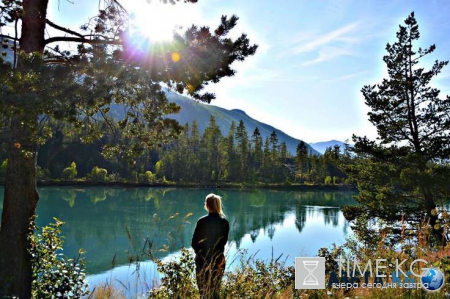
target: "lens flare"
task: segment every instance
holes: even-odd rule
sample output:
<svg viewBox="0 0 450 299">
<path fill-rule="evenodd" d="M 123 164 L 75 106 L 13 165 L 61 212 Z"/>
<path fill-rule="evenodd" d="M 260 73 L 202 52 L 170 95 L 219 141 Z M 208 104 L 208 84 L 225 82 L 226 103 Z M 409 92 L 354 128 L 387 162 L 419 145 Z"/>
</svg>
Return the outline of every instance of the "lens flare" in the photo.
<svg viewBox="0 0 450 299">
<path fill-rule="evenodd" d="M 180 59 L 181 58 L 179 53 L 177 52 L 173 52 L 171 55 L 172 61 L 174 62 L 178 62 Z"/>
</svg>

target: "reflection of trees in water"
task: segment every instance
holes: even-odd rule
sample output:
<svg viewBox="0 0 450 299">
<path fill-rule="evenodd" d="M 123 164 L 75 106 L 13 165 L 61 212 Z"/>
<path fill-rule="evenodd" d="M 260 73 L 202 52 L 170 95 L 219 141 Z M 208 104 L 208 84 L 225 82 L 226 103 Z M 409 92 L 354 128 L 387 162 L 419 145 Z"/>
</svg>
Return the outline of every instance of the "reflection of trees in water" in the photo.
<svg viewBox="0 0 450 299">
<path fill-rule="evenodd" d="M 110 188 L 102 187 L 80 188 L 52 188 L 40 188 L 41 199 L 38 208 L 38 224 L 42 226 L 52 221 L 55 216 L 66 222 L 64 233 L 66 237 L 65 251 L 70 256 L 74 256 L 81 246 L 87 251 L 88 270 L 91 274 L 110 269 L 112 259 L 117 253 L 116 264 L 123 264 L 127 262 L 127 251 L 137 253 L 141 251 L 147 237 L 152 243 L 154 255 L 161 258 L 172 252 L 179 250 L 182 246 L 189 247 L 196 220 L 206 213 L 203 205 L 205 196 L 212 191 L 223 197 L 226 214 L 231 226 L 230 239 L 239 248 L 243 237 L 248 233 L 254 243 L 262 231 L 271 239 L 275 236 L 275 226 L 282 224 L 287 212 L 295 211 L 295 225 L 301 233 L 309 213 L 315 213 L 311 209 L 307 210 L 303 205 L 340 206 L 339 201 L 348 202 L 348 192 L 347 199 L 342 195 L 323 192 L 306 192 L 259 190 L 246 191 L 234 190 L 184 189 L 156 188 Z M 337 225 L 339 209 L 323 209 L 324 223 Z M 127 237 L 126 228 L 130 231 L 131 240 Z"/>
<path fill-rule="evenodd" d="M 274 225 L 272 224 L 270 224 L 267 229 L 267 233 L 270 239 L 272 240 L 275 234 L 276 229 Z"/>
<path fill-rule="evenodd" d="M 253 230 L 250 232 L 250 236 L 253 243 L 255 243 L 256 239 L 257 238 L 259 234 L 259 230 Z"/>
<path fill-rule="evenodd" d="M 324 206 L 333 206 L 340 207 L 344 205 L 354 204 L 355 202 L 351 196 L 356 194 L 356 192 L 342 191 L 295 191 L 290 192 L 292 198 L 299 204 L 305 205 Z"/>
<path fill-rule="evenodd" d="M 349 226 L 349 222 L 347 221 L 345 221 L 343 225 L 343 232 L 346 236 L 347 235 Z"/>
<path fill-rule="evenodd" d="M 340 209 L 336 208 L 325 208 L 321 209 L 321 211 L 323 213 L 324 221 L 325 225 L 333 225 L 334 227 L 338 226 L 339 222 Z"/>
<path fill-rule="evenodd" d="M 296 219 L 295 220 L 295 225 L 299 233 L 301 233 L 305 225 L 305 224 L 307 217 L 306 212 L 306 208 L 302 206 L 297 206 L 295 212 Z"/>
</svg>

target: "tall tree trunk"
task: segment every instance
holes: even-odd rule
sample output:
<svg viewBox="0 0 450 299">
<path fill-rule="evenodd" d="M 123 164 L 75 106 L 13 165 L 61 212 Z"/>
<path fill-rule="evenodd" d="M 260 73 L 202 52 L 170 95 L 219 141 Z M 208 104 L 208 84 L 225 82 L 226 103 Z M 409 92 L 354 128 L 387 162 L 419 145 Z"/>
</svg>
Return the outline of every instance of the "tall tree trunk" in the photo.
<svg viewBox="0 0 450 299">
<path fill-rule="evenodd" d="M 10 131 L 11 139 L 9 142 L 9 151 L 4 194 L 3 210 L 1 223 L 0 238 L 0 297 L 7 296 L 17 296 L 20 298 L 31 298 L 31 283 L 32 279 L 29 235 L 32 231 L 30 225 L 33 220 L 38 200 L 38 194 L 36 188 L 36 147 L 31 143 L 30 134 L 24 134 L 24 132 L 31 133 L 30 128 L 24 127 L 29 124 L 17 118 L 11 121 Z"/>
<path fill-rule="evenodd" d="M 8 148 L 8 162 L 5 183 L 5 188 L 0 233 L 0 297 L 7 296 L 17 296 L 21 299 L 31 298 L 31 286 L 32 280 L 31 257 L 28 251 L 30 247 L 29 236 L 32 231 L 29 226 L 33 222 L 38 199 L 36 184 L 36 170 L 37 148 L 36 143 L 37 115 L 34 115 L 34 111 L 26 111 L 27 107 L 23 107 L 24 112 L 12 118 L 10 124 L 10 138 Z M 24 14 L 22 20 L 22 27 L 20 41 L 20 50 L 29 53 L 37 52 L 42 54 L 45 46 L 44 33 L 48 0 L 23 0 Z M 19 58 L 17 70 L 25 74 L 28 70 L 26 64 Z M 19 90 L 18 97 L 26 93 L 31 91 Z M 33 95 L 27 94 L 27 98 Z"/>
</svg>

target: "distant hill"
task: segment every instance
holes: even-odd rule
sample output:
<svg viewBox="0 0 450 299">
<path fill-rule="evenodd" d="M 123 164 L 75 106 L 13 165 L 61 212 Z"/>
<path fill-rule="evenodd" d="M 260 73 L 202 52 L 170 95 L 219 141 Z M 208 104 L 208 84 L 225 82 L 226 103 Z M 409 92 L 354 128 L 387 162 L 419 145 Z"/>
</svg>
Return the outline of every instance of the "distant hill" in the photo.
<svg viewBox="0 0 450 299">
<path fill-rule="evenodd" d="M 322 154 L 324 154 L 326 149 L 329 147 L 334 147 L 335 145 L 339 145 L 341 149 L 341 151 L 344 149 L 345 145 L 345 143 L 337 140 L 329 140 L 331 141 L 326 141 L 314 143 L 310 143 L 310 147 L 311 146 L 317 151 Z"/>
<path fill-rule="evenodd" d="M 241 119 L 244 123 L 250 138 L 254 130 L 257 126 L 264 141 L 274 130 L 276 133 L 280 143 L 284 141 L 286 142 L 288 151 L 295 156 L 297 144 L 301 141 L 292 137 L 280 130 L 252 118 L 243 111 L 237 109 L 229 110 L 209 104 L 200 103 L 178 94 L 168 91 L 167 96 L 171 102 L 174 102 L 181 107 L 180 113 L 171 115 L 168 117 L 175 119 L 181 124 L 189 123 L 190 124 L 195 120 L 199 127 L 200 132 L 203 133 L 208 126 L 211 114 L 215 117 L 216 122 L 224 136 L 228 134 L 231 123 L 234 121 L 237 127 Z M 307 145 L 309 152 L 317 155 L 320 153 L 308 144 Z"/>
</svg>

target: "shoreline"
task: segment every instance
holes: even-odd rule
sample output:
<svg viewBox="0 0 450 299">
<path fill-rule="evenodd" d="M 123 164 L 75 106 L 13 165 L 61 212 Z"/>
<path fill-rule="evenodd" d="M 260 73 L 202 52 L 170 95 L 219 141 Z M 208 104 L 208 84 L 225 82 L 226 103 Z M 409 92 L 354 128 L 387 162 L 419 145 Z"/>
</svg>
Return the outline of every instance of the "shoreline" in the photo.
<svg viewBox="0 0 450 299">
<path fill-rule="evenodd" d="M 352 191 L 357 190 L 356 187 L 348 185 L 321 185 L 285 184 L 241 183 L 169 183 L 150 183 L 128 182 L 99 182 L 77 180 L 73 181 L 45 180 L 41 180 L 36 182 L 38 187 L 61 186 L 94 187 L 102 186 L 111 187 L 120 187 L 133 188 L 137 187 L 156 188 L 166 187 L 175 188 L 199 188 L 222 189 L 266 189 L 281 190 L 304 191 L 312 191 L 316 190 L 325 191 Z M 4 182 L 0 182 L 0 186 L 4 186 Z"/>
</svg>

